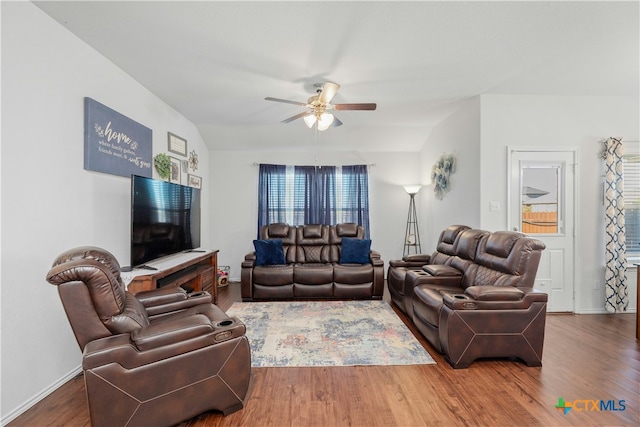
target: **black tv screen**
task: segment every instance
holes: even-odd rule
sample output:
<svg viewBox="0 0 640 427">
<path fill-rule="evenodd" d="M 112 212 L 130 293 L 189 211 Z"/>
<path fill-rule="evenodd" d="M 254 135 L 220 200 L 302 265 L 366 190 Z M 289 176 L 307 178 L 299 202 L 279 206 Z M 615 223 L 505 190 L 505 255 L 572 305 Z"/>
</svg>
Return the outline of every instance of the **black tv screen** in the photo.
<svg viewBox="0 0 640 427">
<path fill-rule="evenodd" d="M 200 247 L 201 203 L 201 190 L 150 178 L 133 175 L 131 181 L 131 267 L 138 267 L 150 261 L 161 257 Z"/>
</svg>

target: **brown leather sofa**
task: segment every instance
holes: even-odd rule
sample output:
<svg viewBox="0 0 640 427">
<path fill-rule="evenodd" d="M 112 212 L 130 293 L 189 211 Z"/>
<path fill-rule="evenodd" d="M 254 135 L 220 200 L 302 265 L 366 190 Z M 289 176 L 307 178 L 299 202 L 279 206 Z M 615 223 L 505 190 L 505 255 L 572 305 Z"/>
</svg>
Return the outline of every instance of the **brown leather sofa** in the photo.
<svg viewBox="0 0 640 427">
<path fill-rule="evenodd" d="M 251 369 L 251 355 L 244 324 L 236 318 L 231 318 L 211 302 L 211 296 L 205 292 L 190 294 L 180 287 L 166 287 L 133 295 L 126 290 L 120 275 L 120 265 L 108 251 L 93 247 L 79 247 L 58 255 L 46 279 L 56 286 L 77 341 L 83 353 L 82 362 L 91 426 L 171 426 L 210 410 L 221 410 L 225 415 L 242 408 L 249 384 Z"/>
<path fill-rule="evenodd" d="M 261 227 L 260 241 L 274 241 L 281 242 L 283 254 L 282 259 L 274 264 L 257 265 L 257 250 L 247 254 L 244 259 L 241 270 L 241 293 L 243 301 L 266 300 L 323 299 L 381 299 L 384 291 L 384 264 L 378 252 L 367 249 L 363 259 L 358 263 L 345 259 L 347 244 L 371 242 L 364 238 L 364 227 L 351 223 L 333 225 L 313 225 L 291 226 L 282 222 Z"/>
<path fill-rule="evenodd" d="M 465 368 L 478 358 L 508 357 L 521 359 L 529 366 L 541 366 L 547 299 L 547 294 L 534 290 L 533 286 L 544 244 L 538 240 L 517 232 L 505 231 L 490 232 L 471 229 L 465 226 L 452 226 L 442 232 L 436 251 L 429 258 L 429 263 L 419 268 L 401 263 L 391 263 L 389 274 L 389 288 L 393 302 L 411 318 L 418 329 L 435 349 L 443 353 L 454 368 Z M 402 271 L 391 271 L 393 269 L 405 269 L 401 293 L 399 289 Z"/>
</svg>

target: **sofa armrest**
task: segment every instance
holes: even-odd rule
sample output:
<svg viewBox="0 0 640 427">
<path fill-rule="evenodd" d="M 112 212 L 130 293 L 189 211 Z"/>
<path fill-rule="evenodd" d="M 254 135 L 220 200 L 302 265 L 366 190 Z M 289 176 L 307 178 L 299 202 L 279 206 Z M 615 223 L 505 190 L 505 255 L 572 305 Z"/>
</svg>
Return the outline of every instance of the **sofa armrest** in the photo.
<svg viewBox="0 0 640 427">
<path fill-rule="evenodd" d="M 201 304 L 211 304 L 212 298 L 208 292 L 204 292 L 188 293 L 180 287 L 164 287 L 158 289 L 137 293 L 135 296 L 141 303 L 145 307 L 147 314 L 150 318 L 186 309 Z"/>
<path fill-rule="evenodd" d="M 212 304 L 212 297 L 210 293 L 205 291 L 201 291 L 187 294 L 187 299 L 167 304 L 149 307 L 146 307 L 147 315 L 151 318 L 161 317 L 163 315 L 170 314 L 174 312 L 181 311 L 196 306 L 204 304 Z"/>
<path fill-rule="evenodd" d="M 389 268 L 401 268 L 418 269 L 427 264 L 428 264 L 431 256 L 426 254 L 415 254 L 413 255 L 408 255 L 404 256 L 401 260 L 389 260 Z"/>
<path fill-rule="evenodd" d="M 256 256 L 255 252 L 252 252 L 245 255 L 244 260 L 241 264 L 242 269 L 243 268 L 253 268 L 255 265 Z"/>
<path fill-rule="evenodd" d="M 145 308 L 150 307 L 167 304 L 179 301 L 187 300 L 187 291 L 180 287 L 170 286 L 172 287 L 164 287 L 146 291 L 138 292 L 135 296 Z"/>
<path fill-rule="evenodd" d="M 470 286 L 465 291 L 466 295 L 477 301 L 518 301 L 522 299 L 525 294 L 521 289 L 509 286 Z"/>
<path fill-rule="evenodd" d="M 401 260 L 390 260 L 389 263 L 389 268 L 399 268 L 416 269 L 420 269 L 424 264 L 425 263 L 419 262 L 408 262 Z"/>
<path fill-rule="evenodd" d="M 520 288 L 508 286 L 472 286 L 465 289 L 464 294 L 453 294 L 445 293 L 443 296 L 443 302 L 445 306 L 455 310 L 508 310 L 527 309 L 534 303 L 546 303 L 548 298 L 548 294 L 529 288 Z"/>
<path fill-rule="evenodd" d="M 135 345 L 139 350 L 144 351 L 181 342 L 214 332 L 214 327 L 208 317 L 203 315 L 193 315 L 186 317 L 180 318 L 154 323 L 142 328 L 136 330 L 131 333 L 131 339 Z"/>
<path fill-rule="evenodd" d="M 422 270 L 428 273 L 434 277 L 461 277 L 463 272 L 449 265 L 437 264 L 430 264 L 422 266 Z"/>
<path fill-rule="evenodd" d="M 384 267 L 384 261 L 380 259 L 373 259 L 372 258 L 371 263 L 374 267 Z"/>
<path fill-rule="evenodd" d="M 384 266 L 384 262 L 381 258 L 381 256 L 379 252 L 372 250 L 371 250 L 369 255 L 371 264 L 374 266 Z"/>
<path fill-rule="evenodd" d="M 227 318 L 213 323 L 209 320 L 208 329 L 203 320 L 207 316 L 201 315 L 192 317 L 201 317 L 194 323 L 187 318 L 176 319 L 170 322 L 157 322 L 150 331 L 142 332 L 146 334 L 157 330 L 158 325 L 168 323 L 163 327 L 169 329 L 171 324 L 177 327 L 172 339 L 167 339 L 166 344 L 154 347 L 149 340 L 146 344 L 149 348 L 142 352 L 133 341 L 130 333 L 109 336 L 92 341 L 86 344 L 83 350 L 82 368 L 86 370 L 116 363 L 125 369 L 132 369 L 178 356 L 201 349 L 218 345 L 230 340 L 239 339 L 244 339 L 245 327 L 238 318 Z M 190 331 L 181 331 L 179 325 L 189 325 Z M 188 339 L 184 337 L 190 334 L 194 338 Z M 222 324 L 231 320 L 231 325 Z M 206 328 L 210 331 L 205 333 Z M 160 344 L 156 340 L 155 344 Z"/>
<path fill-rule="evenodd" d="M 449 290 L 454 289 L 459 289 L 461 294 L 463 291 L 463 275 L 451 276 L 434 276 L 421 269 L 417 270 L 408 270 L 403 283 L 403 289 L 405 297 L 413 295 L 413 289 L 418 286 L 424 285 L 428 288 L 440 291 L 440 290 L 447 289 Z"/>
<path fill-rule="evenodd" d="M 431 256 L 430 254 L 414 254 L 412 255 L 407 255 L 402 258 L 402 261 L 413 263 L 422 263 L 422 265 L 427 264 L 429 263 Z"/>
</svg>

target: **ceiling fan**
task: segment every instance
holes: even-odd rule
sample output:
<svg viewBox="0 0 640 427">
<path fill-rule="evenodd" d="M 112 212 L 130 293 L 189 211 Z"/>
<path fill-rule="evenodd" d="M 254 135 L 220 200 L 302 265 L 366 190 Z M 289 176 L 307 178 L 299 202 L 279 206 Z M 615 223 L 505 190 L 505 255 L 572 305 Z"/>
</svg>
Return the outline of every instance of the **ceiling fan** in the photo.
<svg viewBox="0 0 640 427">
<path fill-rule="evenodd" d="M 282 121 L 282 123 L 288 123 L 298 119 L 303 118 L 307 127 L 312 128 L 315 124 L 319 131 L 327 130 L 330 126 L 336 127 L 344 124 L 330 111 L 357 110 L 375 110 L 377 106 L 375 103 L 330 104 L 340 86 L 341 85 L 329 81 L 325 83 L 315 83 L 316 95 L 311 96 L 306 103 L 270 97 L 266 97 L 265 100 L 292 104 L 305 107 L 307 110 Z"/>
</svg>

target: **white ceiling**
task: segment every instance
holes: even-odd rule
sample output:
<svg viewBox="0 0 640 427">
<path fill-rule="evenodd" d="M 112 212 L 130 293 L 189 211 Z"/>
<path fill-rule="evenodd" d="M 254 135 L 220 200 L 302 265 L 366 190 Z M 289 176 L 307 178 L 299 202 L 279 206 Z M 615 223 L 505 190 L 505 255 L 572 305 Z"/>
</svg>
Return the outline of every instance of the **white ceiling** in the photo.
<svg viewBox="0 0 640 427">
<path fill-rule="evenodd" d="M 365 151 L 419 151 L 431 130 L 467 99 L 482 94 L 585 95 L 639 96 L 639 2 L 512 1 L 332 2 L 105 1 L 47 1 L 34 3 L 194 123 L 208 146 L 215 150 L 299 149 L 316 136 L 301 120 L 282 125 L 280 121 L 302 111 L 302 107 L 265 101 L 266 96 L 305 102 L 314 92 L 313 84 L 330 80 L 342 85 L 333 103 L 377 102 L 377 111 L 341 111 L 336 114 L 345 125 L 321 133 L 322 146 L 332 150 Z"/>
</svg>

